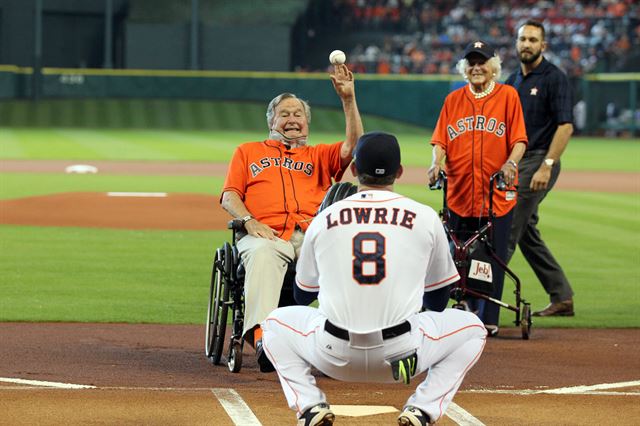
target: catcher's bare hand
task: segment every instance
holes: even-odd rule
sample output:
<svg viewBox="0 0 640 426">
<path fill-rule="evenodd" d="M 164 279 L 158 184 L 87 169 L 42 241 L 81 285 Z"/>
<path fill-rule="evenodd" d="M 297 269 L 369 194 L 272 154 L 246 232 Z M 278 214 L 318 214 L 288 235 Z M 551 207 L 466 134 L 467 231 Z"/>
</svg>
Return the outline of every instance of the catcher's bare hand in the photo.
<svg viewBox="0 0 640 426">
<path fill-rule="evenodd" d="M 267 225 L 264 224 L 255 219 L 253 219 L 245 223 L 245 228 L 248 234 L 258 238 L 267 238 L 265 239 L 275 240 L 278 232 Z"/>
<path fill-rule="evenodd" d="M 346 99 L 353 98 L 355 94 L 354 75 L 345 64 L 338 64 L 333 66 L 333 71 L 330 75 L 334 88 L 341 99 Z"/>
<path fill-rule="evenodd" d="M 551 177 L 551 168 L 543 164 L 534 174 L 531 180 L 530 185 L 531 190 L 535 191 L 546 190 Z"/>
</svg>

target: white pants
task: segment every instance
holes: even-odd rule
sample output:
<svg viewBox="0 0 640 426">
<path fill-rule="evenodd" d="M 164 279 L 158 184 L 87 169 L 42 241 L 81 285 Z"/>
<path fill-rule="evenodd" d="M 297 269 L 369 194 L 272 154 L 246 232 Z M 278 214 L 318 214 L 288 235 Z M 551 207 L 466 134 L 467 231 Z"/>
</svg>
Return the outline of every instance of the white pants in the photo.
<svg viewBox="0 0 640 426">
<path fill-rule="evenodd" d="M 411 332 L 383 341 L 381 332 L 362 334 L 349 333 L 350 341 L 335 337 L 324 330 L 326 318 L 315 308 L 304 306 L 291 306 L 275 309 L 263 323 L 263 344 L 268 357 L 275 367 L 290 408 L 297 411 L 298 417 L 307 409 L 320 403 L 326 403 L 326 396 L 317 386 L 311 371 L 311 365 L 328 376 L 343 381 L 378 382 L 394 382 L 389 360 L 416 351 L 418 358 L 416 375 L 429 370 L 427 376 L 406 403 L 426 412 L 433 423 L 444 414 L 467 372 L 479 359 L 486 341 L 486 331 L 482 322 L 475 314 L 455 309 L 447 309 L 442 312 L 426 312 L 415 314 L 410 318 Z"/>
<path fill-rule="evenodd" d="M 245 299 L 245 313 L 243 335 L 264 320 L 270 312 L 277 308 L 283 282 L 288 266 L 297 256 L 304 234 L 299 231 L 295 231 L 290 242 L 281 239 L 271 240 L 246 235 L 237 242 L 237 247 L 245 267 L 244 295 Z"/>
</svg>

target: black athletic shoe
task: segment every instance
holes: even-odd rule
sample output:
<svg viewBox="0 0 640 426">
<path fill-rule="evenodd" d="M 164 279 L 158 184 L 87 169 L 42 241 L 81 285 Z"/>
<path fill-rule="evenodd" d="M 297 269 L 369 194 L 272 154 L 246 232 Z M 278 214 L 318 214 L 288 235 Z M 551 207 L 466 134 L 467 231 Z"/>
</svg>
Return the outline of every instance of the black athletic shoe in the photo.
<svg viewBox="0 0 640 426">
<path fill-rule="evenodd" d="M 398 425 L 403 426 L 426 426 L 430 424 L 430 419 L 428 415 L 421 410 L 416 407 L 412 406 L 407 406 L 399 416 L 398 419 Z"/>
<path fill-rule="evenodd" d="M 265 373 L 274 372 L 275 368 L 266 355 L 262 344 L 262 340 L 258 340 L 256 343 L 256 355 L 258 364 L 261 372 Z"/>
<path fill-rule="evenodd" d="M 321 403 L 305 411 L 299 419 L 297 423 L 298 426 L 329 426 L 333 425 L 335 419 L 335 415 L 330 409 L 328 404 Z"/>
<path fill-rule="evenodd" d="M 495 337 L 497 336 L 499 332 L 499 328 L 497 325 L 485 324 L 485 328 L 487 331 L 487 336 L 490 337 Z"/>
</svg>

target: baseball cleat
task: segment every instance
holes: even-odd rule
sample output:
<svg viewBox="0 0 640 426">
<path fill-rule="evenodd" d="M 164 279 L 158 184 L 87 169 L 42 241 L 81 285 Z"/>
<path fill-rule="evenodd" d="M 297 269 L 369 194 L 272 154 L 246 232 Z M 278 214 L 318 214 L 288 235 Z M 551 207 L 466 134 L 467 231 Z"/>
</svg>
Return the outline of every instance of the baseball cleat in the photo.
<svg viewBox="0 0 640 426">
<path fill-rule="evenodd" d="M 398 425 L 403 426 L 425 426 L 430 424 L 430 419 L 428 415 L 416 407 L 411 406 L 407 406 L 402 413 L 398 416 Z"/>
<path fill-rule="evenodd" d="M 499 327 L 496 325 L 489 324 L 485 324 L 485 328 L 487 331 L 487 336 L 490 337 L 495 337 L 498 335 L 499 331 Z"/>
<path fill-rule="evenodd" d="M 326 403 L 322 403 L 317 405 L 306 410 L 299 419 L 297 425 L 300 426 L 329 426 L 333 425 L 335 418 L 334 414 Z"/>
<path fill-rule="evenodd" d="M 256 356 L 260 371 L 264 373 L 267 373 L 275 371 L 275 368 L 271 362 L 267 357 L 263 347 L 262 340 L 258 340 L 256 344 Z"/>
</svg>

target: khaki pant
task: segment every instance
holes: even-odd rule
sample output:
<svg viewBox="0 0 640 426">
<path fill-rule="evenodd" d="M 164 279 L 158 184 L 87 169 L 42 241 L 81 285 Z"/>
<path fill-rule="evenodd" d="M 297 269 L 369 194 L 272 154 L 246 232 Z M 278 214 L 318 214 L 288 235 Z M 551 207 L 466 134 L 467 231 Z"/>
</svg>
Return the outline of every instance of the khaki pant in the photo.
<svg viewBox="0 0 640 426">
<path fill-rule="evenodd" d="M 246 235 L 237 242 L 237 246 L 246 271 L 244 284 L 245 306 L 245 313 L 243 335 L 264 320 L 273 310 L 277 308 L 285 274 L 289 264 L 297 258 L 304 235 L 301 231 L 296 229 L 289 242 L 281 239 L 271 240 Z"/>
</svg>

